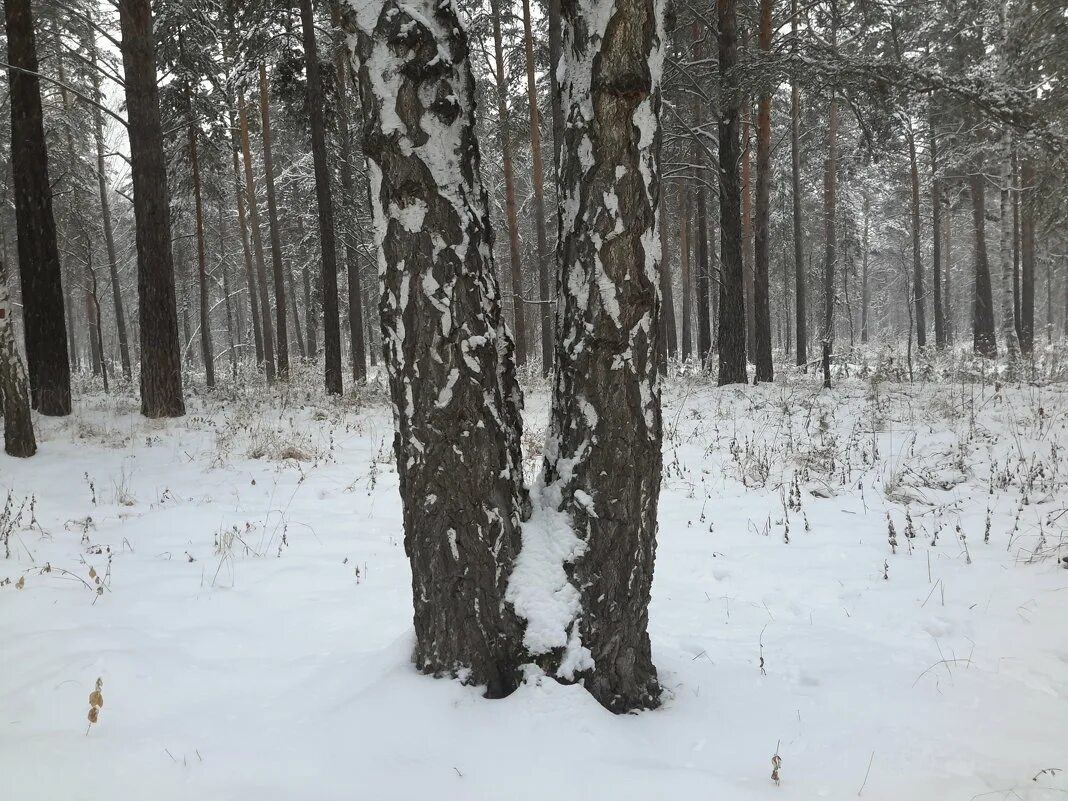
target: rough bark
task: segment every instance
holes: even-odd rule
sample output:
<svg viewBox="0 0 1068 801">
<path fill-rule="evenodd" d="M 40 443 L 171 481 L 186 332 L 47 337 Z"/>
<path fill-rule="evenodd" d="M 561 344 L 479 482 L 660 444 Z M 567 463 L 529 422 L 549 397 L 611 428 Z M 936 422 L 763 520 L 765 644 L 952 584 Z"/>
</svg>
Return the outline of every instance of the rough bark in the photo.
<svg viewBox="0 0 1068 801">
<path fill-rule="evenodd" d="M 152 14 L 149 0 L 119 0 L 119 10 L 128 115 L 138 259 L 138 282 L 141 366 L 140 381 L 142 414 L 151 418 L 180 416 L 185 414 L 182 383 L 168 189 L 160 120 Z"/>
<path fill-rule="evenodd" d="M 4 0 L 8 59 L 13 68 L 8 71 L 9 100 L 11 112 L 11 161 L 23 310 L 24 332 L 32 405 L 44 415 L 65 416 L 71 412 L 70 370 L 63 285 L 48 169 L 33 18 L 30 0 Z"/>
<path fill-rule="evenodd" d="M 774 378 L 772 358 L 769 280 L 770 266 L 770 190 L 771 168 L 771 95 L 769 89 L 764 89 L 759 96 L 757 118 L 756 198 L 755 209 L 754 274 L 755 381 L 760 382 L 771 382 Z M 760 0 L 759 43 L 762 52 L 770 55 L 772 40 L 772 0 Z"/>
<path fill-rule="evenodd" d="M 307 83 L 307 99 L 309 111 L 319 224 L 324 331 L 324 375 L 327 394 L 341 394 L 343 390 L 341 359 L 339 306 L 338 298 L 336 240 L 330 170 L 328 159 L 327 138 L 322 81 L 318 57 L 313 4 L 312 0 L 300 0 L 300 4 Z"/>
<path fill-rule="evenodd" d="M 289 368 L 289 350 L 286 300 L 285 269 L 282 258 L 282 250 L 275 189 L 269 99 L 266 66 L 262 61 L 259 67 L 259 101 L 261 116 L 261 129 L 270 242 L 271 246 L 272 274 L 275 291 L 275 319 L 277 373 L 279 378 L 284 379 L 288 378 Z"/>
<path fill-rule="evenodd" d="M 737 0 L 717 0 L 719 27 L 719 60 L 721 80 L 719 135 L 719 185 L 721 226 L 721 252 L 718 347 L 719 357 L 718 385 L 747 382 L 745 304 L 743 278 L 740 163 L 741 153 L 739 138 L 740 126 L 741 94 L 737 69 Z"/>
<path fill-rule="evenodd" d="M 494 268 L 487 196 L 481 182 L 474 113 L 475 95 L 467 40 L 451 4 L 428 0 L 388 0 L 360 5 L 354 17 L 358 33 L 359 80 L 365 121 L 364 149 L 370 160 L 372 205 L 383 286 L 380 308 L 384 353 L 396 423 L 395 447 L 403 508 L 406 553 L 411 560 L 416 630 L 415 663 L 426 673 L 460 675 L 471 683 L 486 684 L 489 696 L 502 696 L 514 689 L 519 677 L 521 625 L 503 596 L 520 541 L 520 523 L 529 506 L 523 485 L 520 446 L 522 402 Z"/>
<path fill-rule="evenodd" d="M 238 115 L 244 171 L 244 178 L 248 215 L 248 220 L 255 259 L 255 282 L 258 293 L 258 301 L 266 371 L 268 382 L 275 380 L 276 370 L 275 333 L 270 314 L 270 303 L 267 282 L 267 277 L 251 151 L 247 110 L 244 97 L 238 96 Z"/>
<path fill-rule="evenodd" d="M 656 0 L 596 0 L 588 4 L 563 5 L 563 104 L 567 124 L 561 171 L 561 316 L 558 334 L 551 420 L 545 460 L 546 497 L 569 518 L 581 546 L 565 568 L 572 586 L 579 591 L 581 610 L 569 628 L 570 641 L 556 675 L 580 681 L 603 706 L 617 712 L 658 705 L 660 693 L 647 630 L 661 471 L 662 434 L 659 378 L 656 367 L 660 251 L 656 230 L 659 199 L 660 75 L 663 52 L 662 4 Z"/>
<path fill-rule="evenodd" d="M 0 263 L 0 406 L 3 410 L 5 453 L 17 457 L 28 457 L 34 455 L 37 449 L 32 423 L 29 387 L 26 372 L 17 348 L 13 323 L 13 306 L 6 278 L 5 264 Z"/>
</svg>

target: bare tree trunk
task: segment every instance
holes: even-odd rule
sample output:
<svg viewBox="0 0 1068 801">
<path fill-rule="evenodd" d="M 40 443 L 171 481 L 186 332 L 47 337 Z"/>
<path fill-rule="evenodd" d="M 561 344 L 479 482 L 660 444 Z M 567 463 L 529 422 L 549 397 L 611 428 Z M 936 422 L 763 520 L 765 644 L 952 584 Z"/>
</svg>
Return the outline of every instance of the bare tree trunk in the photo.
<svg viewBox="0 0 1068 801">
<path fill-rule="evenodd" d="M 13 322 L 13 308 L 6 276 L 6 264 L 0 262 L 0 404 L 3 410 L 5 453 L 15 457 L 29 457 L 35 454 L 37 449 L 32 423 L 29 388 L 26 373 L 16 343 Z"/>
<path fill-rule="evenodd" d="M 261 131 L 262 137 L 264 166 L 270 240 L 271 246 L 273 280 L 275 291 L 275 320 L 277 369 L 278 377 L 284 380 L 288 378 L 289 370 L 289 355 L 286 292 L 284 277 L 286 270 L 283 264 L 280 231 L 278 219 L 274 178 L 271 125 L 266 66 L 261 62 L 259 66 L 259 96 L 262 127 Z"/>
<path fill-rule="evenodd" d="M 751 169 L 751 109 L 749 96 L 743 96 L 742 113 L 742 131 L 741 138 L 742 146 L 741 167 L 743 288 L 745 311 L 746 363 L 755 363 L 756 336 L 754 303 L 755 291 L 753 249 L 754 242 L 753 231 L 753 213 Z M 742 48 L 748 49 L 748 36 L 743 35 Z"/>
<path fill-rule="evenodd" d="M 754 310 L 756 382 L 773 382 L 774 374 L 772 361 L 769 276 L 770 268 L 770 230 L 771 116 L 771 90 L 763 90 L 759 98 L 757 124 L 756 205 L 754 267 Z M 761 51 L 770 56 L 772 40 L 772 10 L 773 0 L 760 0 L 759 43 Z"/>
<path fill-rule="evenodd" d="M 862 264 L 861 338 L 862 344 L 867 344 L 869 340 L 868 318 L 870 303 L 869 276 L 869 258 L 870 248 L 869 239 L 870 217 L 870 199 L 866 191 L 863 198 Z"/>
<path fill-rule="evenodd" d="M 505 188 L 505 210 L 509 241 L 512 292 L 513 324 L 518 366 L 522 367 L 526 361 L 527 355 L 525 313 L 522 299 L 523 283 L 515 192 L 509 106 L 501 27 L 501 11 L 500 0 L 491 0 L 491 6 L 495 55 L 495 75 L 498 111 L 498 123 L 502 157 Z"/>
<path fill-rule="evenodd" d="M 93 107 L 97 168 L 97 177 L 104 237 L 109 266 L 109 274 L 115 310 L 115 318 L 123 376 L 128 381 L 132 378 L 132 371 L 128 336 L 118 270 L 118 263 L 111 214 L 106 171 L 103 118 L 100 109 Z M 103 102 L 97 63 L 98 54 L 94 34 L 87 37 L 91 61 L 91 75 L 95 100 L 99 103 Z"/>
<path fill-rule="evenodd" d="M 975 240 L 975 279 L 973 313 L 973 347 L 976 354 L 989 358 L 996 358 L 997 350 L 994 321 L 992 291 L 985 233 L 985 177 L 982 172 L 981 165 L 975 165 L 976 171 L 970 176 L 970 182 Z"/>
<path fill-rule="evenodd" d="M 182 388 L 181 359 L 178 332 L 168 190 L 160 120 L 152 14 L 149 0 L 119 0 L 119 10 L 128 115 L 138 258 L 138 281 L 141 367 L 140 384 L 143 416 L 154 418 L 182 416 L 185 412 Z"/>
<path fill-rule="evenodd" d="M 196 129 L 194 122 L 191 117 L 188 127 L 188 150 L 192 173 L 193 190 L 195 206 L 195 218 L 197 250 L 199 299 L 199 318 L 202 356 L 205 370 L 206 385 L 209 390 L 215 387 L 213 344 L 211 336 L 210 305 L 203 217 L 203 204 Z M 189 110 L 192 118 L 191 104 Z"/>
<path fill-rule="evenodd" d="M 690 248 L 688 227 L 689 209 L 689 186 L 683 180 L 680 184 L 679 226 L 680 232 L 679 238 L 680 244 L 680 274 L 682 298 L 682 338 L 681 351 L 683 361 L 688 360 L 692 353 L 692 279 L 690 265 Z"/>
<path fill-rule="evenodd" d="M 661 195 L 660 216 L 659 222 L 661 253 L 661 321 L 662 351 L 665 357 L 677 356 L 678 345 L 673 293 L 673 284 L 671 275 L 668 236 L 670 218 L 668 214 L 667 192 L 663 191 Z"/>
<path fill-rule="evenodd" d="M 737 0 L 717 0 L 719 28 L 719 58 L 721 81 L 721 100 L 719 130 L 719 172 L 721 228 L 721 255 L 718 346 L 719 354 L 718 384 L 747 383 L 745 302 L 743 276 L 741 199 L 742 191 L 739 173 L 741 156 L 739 139 L 741 96 L 737 71 Z"/>
<path fill-rule="evenodd" d="M 241 174 L 238 151 L 239 147 L 236 141 L 232 154 L 238 222 L 243 253 L 244 274 L 249 301 L 257 367 L 265 367 L 265 350 L 263 336 L 263 326 L 260 314 L 257 287 L 255 283 L 245 206 L 245 189 Z M 230 114 L 230 126 L 235 138 L 240 138 L 240 134 L 235 123 L 232 108 Z M 273 359 L 271 369 L 273 372 Z"/>
<path fill-rule="evenodd" d="M 520 393 L 494 269 L 487 197 L 482 185 L 475 129 L 475 87 L 468 59 L 468 43 L 452 5 L 429 0 L 382 0 L 364 5 L 356 14 L 362 107 L 366 118 L 364 150 L 373 164 L 371 201 L 382 272 L 381 324 L 396 428 L 395 447 L 403 508 L 406 552 L 411 562 L 416 628 L 415 664 L 426 673 L 460 675 L 468 682 L 485 685 L 491 698 L 506 695 L 518 684 L 522 626 L 504 597 L 513 562 L 520 546 L 520 522 L 530 508 L 522 479 Z M 426 98 L 451 97 L 451 103 L 426 103 Z"/>
<path fill-rule="evenodd" d="M 342 208 L 349 221 L 356 218 L 356 198 L 352 167 L 352 154 L 348 96 L 349 86 L 348 48 L 342 36 L 335 45 L 335 70 L 338 87 L 337 123 L 340 155 L 340 166 L 342 189 Z M 344 241 L 348 297 L 348 316 L 351 366 L 354 382 L 359 385 L 366 380 L 367 368 L 366 346 L 364 337 L 363 302 L 358 256 L 351 230 L 342 225 L 342 233 Z M 336 29 L 341 29 L 341 4 L 335 0 L 332 9 Z"/>
<path fill-rule="evenodd" d="M 660 254 L 655 230 L 659 203 L 660 79 L 663 41 L 662 4 L 656 0 L 596 0 L 590 5 L 564 4 L 563 102 L 568 125 L 562 155 L 561 275 L 557 291 L 562 300 L 549 441 L 546 446 L 545 483 L 550 504 L 569 515 L 581 547 L 565 568 L 571 585 L 578 590 L 581 610 L 568 628 L 569 642 L 555 672 L 564 680 L 583 680 L 586 688 L 604 707 L 617 712 L 658 705 L 660 689 L 652 662 L 647 627 L 661 471 L 662 427 L 656 357 L 659 306 Z"/>
<path fill-rule="evenodd" d="M 1017 332 L 1015 306 L 1016 298 L 1013 263 L 1014 228 L 1011 199 L 1013 178 L 1012 167 L 1012 134 L 1006 126 L 1002 134 L 1001 182 L 1000 197 L 1001 231 L 1000 255 L 1001 259 L 1002 305 L 1001 323 L 1002 337 L 1006 345 L 1008 358 L 1011 363 L 1019 358 L 1019 342 Z"/>
<path fill-rule="evenodd" d="M 913 263 L 913 291 L 915 314 L 916 343 L 919 350 L 926 348 L 926 324 L 924 282 L 921 252 L 920 207 L 920 185 L 918 164 L 914 131 L 910 119 L 906 135 L 909 150 L 910 166 L 912 237 Z"/>
<path fill-rule="evenodd" d="M 952 278 L 952 235 L 953 209 L 951 205 L 947 203 L 945 218 L 945 243 L 943 259 L 944 263 L 944 279 L 945 285 L 944 289 L 943 302 L 946 342 L 947 347 L 952 347 L 954 340 L 955 326 L 954 315 L 954 307 L 952 292 L 953 285 Z"/>
<path fill-rule="evenodd" d="M 231 295 L 230 275 L 230 260 L 227 248 L 228 242 L 224 205 L 220 198 L 218 209 L 218 224 L 220 255 L 220 267 L 222 274 L 222 282 L 226 320 L 227 337 L 232 377 L 236 382 L 238 376 L 237 343 L 235 339 L 235 331 L 233 307 Z"/>
<path fill-rule="evenodd" d="M 530 117 L 534 207 L 534 220 L 537 244 L 538 279 L 540 299 L 539 313 L 541 332 L 543 375 L 548 375 L 551 368 L 552 358 L 552 332 L 553 318 L 550 300 L 550 256 L 546 241 L 546 230 L 544 200 L 544 185 L 541 145 L 540 119 L 535 79 L 535 70 L 530 7 L 530 0 L 522 0 L 527 81 L 527 92 Z"/>
<path fill-rule="evenodd" d="M 302 360 L 307 360 L 307 354 L 303 330 L 300 319 L 298 305 L 296 288 L 291 269 L 287 266 L 285 269 L 285 277 L 287 288 L 293 327 L 296 337 L 298 353 Z"/>
<path fill-rule="evenodd" d="M 238 100 L 238 113 L 244 169 L 246 197 L 248 208 L 249 224 L 255 259 L 255 280 L 259 298 L 260 317 L 267 377 L 269 382 L 275 380 L 275 334 L 271 320 L 266 268 L 260 223 L 258 213 L 258 206 L 252 160 L 247 112 L 244 97 L 239 95 Z"/>
<path fill-rule="evenodd" d="M 1035 195 L 1034 186 L 1036 179 L 1034 163 L 1029 155 L 1025 155 L 1022 161 L 1020 190 L 1023 194 L 1021 202 L 1020 232 L 1021 236 L 1021 264 L 1020 341 L 1021 351 L 1026 355 L 1033 354 L 1035 333 L 1035 253 L 1036 249 L 1035 224 Z"/>
<path fill-rule="evenodd" d="M 943 351 L 947 345 L 946 323 L 942 287 L 942 233 L 943 229 L 942 214 L 942 206 L 944 198 L 944 184 L 939 174 L 938 151 L 938 140 L 934 120 L 934 115 L 932 111 L 929 126 L 929 146 L 931 161 L 932 187 L 932 281 L 936 350 Z"/>
<path fill-rule="evenodd" d="M 33 19 L 30 0 L 4 0 L 6 21 L 8 58 L 13 68 L 8 71 L 9 100 L 11 112 L 11 160 L 18 239 L 19 264 L 22 292 L 24 331 L 32 405 L 45 415 L 64 416 L 71 412 L 70 371 L 63 286 L 49 178 Z"/>
<path fill-rule="evenodd" d="M 321 254 L 324 332 L 325 387 L 328 394 L 341 394 L 343 390 L 341 362 L 340 328 L 337 277 L 336 237 L 327 144 L 322 83 L 316 43 L 313 0 L 300 0 L 307 81 L 307 86 L 318 211 Z"/>
<path fill-rule="evenodd" d="M 803 236 L 800 155 L 800 97 L 796 77 L 791 80 L 791 146 L 792 208 L 795 290 L 796 360 L 797 365 L 804 367 L 808 362 L 807 351 L 808 338 L 807 329 L 807 295 L 805 285 L 805 267 L 803 253 Z M 798 8 L 798 0 L 791 0 L 791 26 L 794 54 L 797 55 L 798 32 L 797 28 Z"/>
</svg>

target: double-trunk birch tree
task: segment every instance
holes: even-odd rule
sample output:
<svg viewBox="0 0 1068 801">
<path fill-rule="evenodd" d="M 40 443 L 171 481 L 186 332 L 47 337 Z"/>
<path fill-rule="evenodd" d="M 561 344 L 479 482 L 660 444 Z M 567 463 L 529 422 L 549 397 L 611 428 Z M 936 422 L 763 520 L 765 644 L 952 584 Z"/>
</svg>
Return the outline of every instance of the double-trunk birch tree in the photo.
<svg viewBox="0 0 1068 801">
<path fill-rule="evenodd" d="M 616 712 L 656 705 L 660 693 L 646 632 L 661 468 L 661 419 L 657 365 L 660 247 L 657 225 L 662 10 L 659 0 L 614 0 L 562 5 L 561 105 L 566 133 L 560 152 L 559 312 L 552 416 L 540 503 L 563 521 L 577 545 L 559 565 L 577 602 L 566 626 L 567 648 L 531 650 L 508 589 L 531 509 L 520 468 L 521 398 L 492 257 L 492 236 L 475 132 L 475 93 L 465 33 L 449 0 L 352 2 L 348 24 L 354 28 L 382 290 L 381 325 L 394 412 L 406 548 L 412 567 L 417 666 L 428 673 L 456 675 L 487 686 L 489 696 L 504 696 L 517 685 L 523 663 L 535 662 L 558 679 L 583 682 L 600 703 Z"/>
</svg>

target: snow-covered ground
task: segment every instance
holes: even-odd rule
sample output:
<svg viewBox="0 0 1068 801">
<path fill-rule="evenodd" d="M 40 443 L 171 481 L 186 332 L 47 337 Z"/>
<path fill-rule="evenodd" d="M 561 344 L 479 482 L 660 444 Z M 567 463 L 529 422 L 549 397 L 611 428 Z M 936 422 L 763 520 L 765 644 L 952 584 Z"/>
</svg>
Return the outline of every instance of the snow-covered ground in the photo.
<svg viewBox="0 0 1068 801">
<path fill-rule="evenodd" d="M 1068 765 L 1068 573 L 1057 560 L 1068 553 L 1068 386 L 877 385 L 855 379 L 826 394 L 810 379 L 753 388 L 718 389 L 683 376 L 665 388 L 665 474 L 650 632 L 667 700 L 660 711 L 614 717 L 579 689 L 543 680 L 499 701 L 484 700 L 477 689 L 416 674 L 410 664 L 411 606 L 388 407 L 380 400 L 332 402 L 299 394 L 268 406 L 266 391 L 191 401 L 187 418 L 162 424 L 139 418 L 134 400 L 91 396 L 69 420 L 41 420 L 40 455 L 25 462 L 0 455 L 0 496 L 23 510 L 0 564 L 0 798 L 215 801 L 481 799 L 862 800 L 1063 799 L 1068 793 Z M 545 390 L 528 391 L 525 440 L 532 478 L 547 416 Z M 104 706 L 90 727 L 88 697 L 100 677 Z M 774 754 L 781 758 L 780 785 L 770 779 Z"/>
</svg>

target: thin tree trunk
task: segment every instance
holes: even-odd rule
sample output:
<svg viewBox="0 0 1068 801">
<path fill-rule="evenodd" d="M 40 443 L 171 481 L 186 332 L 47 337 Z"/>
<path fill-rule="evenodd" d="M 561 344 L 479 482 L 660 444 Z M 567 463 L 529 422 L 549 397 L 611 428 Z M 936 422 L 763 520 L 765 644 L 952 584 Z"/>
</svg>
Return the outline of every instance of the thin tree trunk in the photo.
<svg viewBox="0 0 1068 801">
<path fill-rule="evenodd" d="M 236 382 L 238 374 L 238 368 L 233 308 L 231 296 L 230 273 L 230 261 L 227 249 L 228 241 L 224 207 L 221 201 L 218 206 L 218 224 L 220 255 L 220 266 L 222 278 L 228 345 L 232 376 Z"/>
<path fill-rule="evenodd" d="M 287 285 L 290 308 L 299 356 L 303 360 L 307 360 L 307 354 L 304 337 L 304 330 L 301 325 L 299 313 L 296 288 L 291 269 L 288 267 L 285 268 L 285 278 Z"/>
<path fill-rule="evenodd" d="M 119 0 L 119 10 L 128 115 L 136 226 L 141 365 L 140 384 L 143 415 L 152 418 L 182 416 L 185 412 L 182 388 L 181 351 L 179 346 L 168 188 L 160 120 L 152 14 L 149 0 Z"/>
<path fill-rule="evenodd" d="M 772 359 L 769 274 L 770 270 L 770 230 L 771 126 L 771 90 L 764 90 L 759 97 L 757 121 L 756 206 L 754 253 L 754 309 L 756 382 L 771 382 L 774 378 Z M 772 10 L 773 0 L 760 0 L 759 43 L 761 51 L 770 56 L 772 40 Z"/>
<path fill-rule="evenodd" d="M 337 276 L 336 237 L 327 144 L 322 83 L 316 43 L 313 0 L 300 0 L 311 129 L 321 249 L 325 366 L 325 384 L 327 393 L 340 395 L 343 390 L 341 362 L 340 329 Z"/>
<path fill-rule="evenodd" d="M 540 299 L 539 313 L 542 349 L 542 375 L 549 375 L 552 359 L 552 306 L 550 302 L 550 257 L 547 243 L 544 200 L 544 185 L 541 145 L 540 118 L 535 80 L 535 69 L 530 4 L 530 0 L 522 0 L 527 81 L 527 93 L 530 117 L 533 191 L 534 199 L 534 221 L 537 245 L 538 280 Z"/>
<path fill-rule="evenodd" d="M 562 303 L 545 483 L 554 506 L 569 515 L 581 547 L 566 568 L 571 585 L 578 590 L 580 613 L 569 627 L 568 655 L 554 671 L 564 679 L 579 680 L 606 708 L 618 712 L 658 705 L 660 693 L 647 630 L 661 471 L 662 432 L 659 384 L 655 361 L 658 320 L 660 254 L 655 232 L 660 186 L 658 173 L 662 4 L 654 0 L 596 0 L 590 5 L 564 5 L 564 106 L 568 126 L 562 156 L 561 183 L 565 212 L 561 223 L 562 261 L 558 290 Z"/>
<path fill-rule="evenodd" d="M 63 286 L 48 168 L 33 19 L 30 0 L 4 0 L 7 36 L 7 57 L 13 68 L 8 71 L 9 100 L 11 111 L 11 159 L 18 241 L 19 266 L 22 290 L 24 333 L 32 405 L 45 415 L 62 416 L 71 412 L 70 371 Z"/>
<path fill-rule="evenodd" d="M 805 284 L 805 268 L 803 252 L 803 233 L 800 156 L 800 96 L 796 76 L 791 81 L 791 156 L 793 244 L 794 252 L 796 351 L 796 364 L 804 367 L 808 362 L 807 351 L 808 338 L 807 329 L 807 296 Z M 798 8 L 798 0 L 791 0 L 791 28 L 794 54 L 797 55 L 798 32 L 797 28 Z"/>
<path fill-rule="evenodd" d="M 742 109 L 741 157 L 742 237 L 743 288 L 744 291 L 746 354 L 747 363 L 755 363 L 756 336 L 754 303 L 755 293 L 754 265 L 753 254 L 754 247 L 753 224 L 753 197 L 751 173 L 751 109 L 749 97 L 744 95 Z M 743 35 L 742 48 L 748 49 L 748 37 Z"/>
<path fill-rule="evenodd" d="M 195 220 L 197 244 L 198 279 L 199 297 L 199 319 L 202 357 L 204 362 L 206 385 L 208 389 L 214 388 L 215 384 L 213 347 L 211 335 L 210 312 L 210 301 L 206 260 L 206 250 L 203 217 L 203 204 L 196 129 L 192 118 L 188 126 L 188 151 L 191 165 L 195 212 Z M 190 114 L 192 117 L 192 109 L 190 104 Z"/>
<path fill-rule="evenodd" d="M 692 279 L 690 265 L 690 249 L 688 225 L 690 212 L 689 205 L 689 185 L 683 180 L 680 184 L 679 226 L 680 258 L 680 274 L 682 298 L 682 329 L 681 333 L 682 341 L 681 348 L 683 361 L 688 360 L 692 354 Z"/>
<path fill-rule="evenodd" d="M 547 0 L 547 20 L 549 47 L 550 106 L 552 122 L 554 163 L 554 183 L 559 193 L 560 152 L 564 139 L 564 121 L 561 98 L 562 97 L 558 69 L 561 61 L 562 53 L 561 0 Z"/>
<path fill-rule="evenodd" d="M 298 219 L 298 235 L 300 243 L 298 249 L 302 255 L 304 263 L 302 270 L 302 279 L 305 308 L 306 337 L 309 359 L 315 360 L 318 350 L 317 337 L 317 316 L 315 308 L 315 295 L 313 291 L 311 276 L 304 245 L 305 239 L 304 219 L 301 215 Z"/>
<path fill-rule="evenodd" d="M 973 348 L 976 354 L 989 358 L 996 358 L 997 354 L 991 281 L 987 251 L 985 231 L 985 178 L 980 165 L 976 165 L 976 171 L 970 177 L 975 243 L 975 278 L 973 312 Z"/>
<path fill-rule="evenodd" d="M 485 685 L 491 698 L 506 695 L 518 685 L 521 660 L 521 624 L 504 594 L 520 544 L 520 523 L 530 508 L 522 479 L 520 394 L 493 263 L 487 194 L 482 186 L 475 128 L 475 87 L 468 59 L 467 40 L 452 5 L 429 0 L 370 2 L 357 15 L 362 107 L 366 117 L 364 151 L 380 173 L 371 195 L 382 274 L 381 322 L 396 429 L 394 444 L 402 498 L 406 552 L 412 565 L 416 665 L 427 673 L 461 675 L 468 682 Z M 397 120 L 409 130 L 434 133 L 410 138 L 395 135 Z M 398 62 L 419 67 L 394 71 Z M 449 96 L 451 104 L 426 101 Z"/>
<path fill-rule="evenodd" d="M 259 97 L 262 127 L 261 129 L 270 240 L 271 248 L 273 281 L 275 290 L 275 312 L 276 352 L 278 377 L 284 380 L 288 378 L 289 370 L 289 355 L 286 292 L 284 277 L 286 270 L 282 260 L 282 251 L 275 190 L 269 101 L 266 66 L 262 61 L 259 66 Z"/>
<path fill-rule="evenodd" d="M 238 96 L 238 113 L 244 169 L 245 185 L 249 224 L 255 259 L 255 278 L 258 295 L 266 372 L 269 383 L 275 379 L 275 334 L 270 314 L 270 303 L 267 284 L 267 276 L 261 230 L 258 213 L 257 195 L 253 170 L 247 111 L 243 96 Z"/>
<path fill-rule="evenodd" d="M 910 119 L 908 124 L 907 135 L 910 163 L 911 205 L 913 266 L 913 293 L 915 312 L 916 345 L 919 350 L 926 348 L 926 326 L 924 280 L 921 252 L 920 207 L 920 189 L 919 172 L 915 136 Z"/>
<path fill-rule="evenodd" d="M 263 336 L 263 328 L 258 299 L 258 291 L 255 283 L 245 206 L 245 186 L 241 175 L 240 158 L 238 154 L 239 145 L 236 141 L 232 153 L 232 157 L 239 231 L 242 244 L 245 281 L 249 300 L 257 366 L 262 369 L 265 365 L 265 350 Z M 240 138 L 240 133 L 237 129 L 232 109 L 230 109 L 230 126 L 235 138 Z"/>
<path fill-rule="evenodd" d="M 356 218 L 356 197 L 352 169 L 352 154 L 348 97 L 349 84 L 348 49 L 343 36 L 335 45 L 335 70 L 338 86 L 337 123 L 340 154 L 340 166 L 342 189 L 342 209 L 348 221 Z M 351 230 L 342 227 L 345 251 L 348 298 L 348 319 L 350 339 L 350 359 L 354 382 L 358 384 L 365 381 L 367 372 L 367 350 L 364 337 L 363 303 L 358 256 Z M 336 29 L 341 30 L 341 2 L 333 2 L 332 7 Z"/>
<path fill-rule="evenodd" d="M 943 300 L 946 342 L 947 347 L 952 347 L 954 340 L 955 329 L 954 312 L 955 307 L 952 294 L 953 283 L 952 278 L 952 237 L 953 207 L 948 202 L 945 217 L 945 244 L 943 257 L 944 265 L 944 279 L 945 283 Z"/>
<path fill-rule="evenodd" d="M 1036 250 L 1035 221 L 1035 194 L 1034 187 L 1036 176 L 1034 162 L 1026 153 L 1022 161 L 1020 190 L 1023 194 L 1021 202 L 1020 230 L 1021 236 L 1021 268 L 1020 341 L 1021 351 L 1026 355 L 1033 354 L 1035 334 L 1035 254 Z"/>
<path fill-rule="evenodd" d="M 942 232 L 943 228 L 942 215 L 942 206 L 944 198 L 944 184 L 939 174 L 938 151 L 938 141 L 932 112 L 929 125 L 929 145 L 931 161 L 932 186 L 931 190 L 932 200 L 932 281 L 936 350 L 943 351 L 947 345 L 946 323 L 942 287 Z"/>
<path fill-rule="evenodd" d="M 668 232 L 670 230 L 667 199 L 667 194 L 665 190 L 661 196 L 660 217 L 659 222 L 661 253 L 661 279 L 660 283 L 661 295 L 661 330 L 663 343 L 662 350 L 665 357 L 677 356 L 678 344 L 674 304 L 672 275 L 670 267 Z"/>
<path fill-rule="evenodd" d="M 36 453 L 37 447 L 32 424 L 29 389 L 27 375 L 17 348 L 13 323 L 13 307 L 6 277 L 6 264 L 0 261 L 0 406 L 3 410 L 5 453 L 15 457 L 30 457 Z"/>
<path fill-rule="evenodd" d="M 719 354 L 718 384 L 747 383 L 745 301 L 744 294 L 741 215 L 742 191 L 739 173 L 741 157 L 739 137 L 741 101 L 741 93 L 737 71 L 737 0 L 717 0 L 719 28 L 719 58 L 721 81 L 721 100 L 719 130 L 719 184 L 721 224 L 721 253 L 718 348 Z"/>
<path fill-rule="evenodd" d="M 1015 307 L 1016 299 L 1013 258 L 1014 228 L 1012 206 L 1013 181 L 1012 160 L 1012 135 L 1007 126 L 1002 132 L 1001 184 L 1000 193 L 1001 235 L 1000 252 L 1001 262 L 1002 302 L 1001 327 L 1009 361 L 1013 362 L 1019 358 L 1019 342 L 1017 332 Z"/>
<path fill-rule="evenodd" d="M 527 356 L 525 314 L 522 296 L 523 283 L 515 191 L 509 108 L 501 26 L 501 11 L 500 0 L 491 0 L 491 7 L 495 55 L 495 74 L 498 114 L 498 123 L 505 188 L 505 203 L 506 223 L 508 232 L 512 290 L 513 324 L 518 364 L 521 368 L 525 364 Z"/>
<path fill-rule="evenodd" d="M 862 263 L 862 289 L 861 312 L 861 342 L 866 345 L 869 340 L 869 334 L 868 319 L 870 303 L 869 274 L 869 258 L 870 246 L 869 242 L 870 222 L 870 198 L 865 191 L 863 199 Z"/>
<path fill-rule="evenodd" d="M 97 170 L 97 177 L 104 237 L 109 267 L 109 274 L 115 311 L 115 319 L 123 376 L 128 381 L 132 378 L 132 372 L 128 336 L 121 290 L 106 174 L 103 116 L 99 108 L 93 107 Z M 90 72 L 95 100 L 99 103 L 103 102 L 97 63 L 98 54 L 94 34 L 87 36 L 92 67 Z"/>
</svg>

